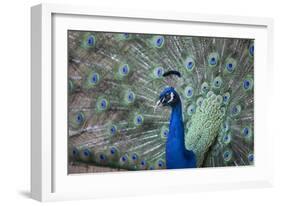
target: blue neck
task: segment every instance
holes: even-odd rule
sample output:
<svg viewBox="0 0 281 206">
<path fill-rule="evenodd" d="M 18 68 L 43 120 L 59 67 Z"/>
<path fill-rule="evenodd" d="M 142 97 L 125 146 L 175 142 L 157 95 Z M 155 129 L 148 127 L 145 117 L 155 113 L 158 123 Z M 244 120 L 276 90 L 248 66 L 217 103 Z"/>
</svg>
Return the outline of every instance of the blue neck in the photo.
<svg viewBox="0 0 281 206">
<path fill-rule="evenodd" d="M 186 150 L 185 146 L 185 142 L 184 137 L 185 139 L 184 126 L 182 116 L 182 110 L 181 101 L 179 100 L 176 104 L 172 106 L 172 112 L 170 122 L 168 139 L 166 143 L 166 161 L 167 167 L 168 169 L 183 168 L 192 168 L 196 167 L 196 158 L 194 152 L 189 150 Z"/>
<path fill-rule="evenodd" d="M 178 121 L 182 122 L 182 110 L 181 101 L 179 101 L 176 105 L 172 107 L 172 112 L 171 117 L 170 121 L 171 119 L 171 123 L 173 123 L 173 122 L 176 118 L 178 123 Z"/>
<path fill-rule="evenodd" d="M 176 104 L 172 106 L 172 111 L 170 120 L 170 124 L 169 128 L 170 134 L 174 134 L 173 135 L 169 135 L 169 138 L 175 137 L 180 141 L 184 141 L 184 128 L 182 116 L 182 107 L 180 99 Z"/>
</svg>

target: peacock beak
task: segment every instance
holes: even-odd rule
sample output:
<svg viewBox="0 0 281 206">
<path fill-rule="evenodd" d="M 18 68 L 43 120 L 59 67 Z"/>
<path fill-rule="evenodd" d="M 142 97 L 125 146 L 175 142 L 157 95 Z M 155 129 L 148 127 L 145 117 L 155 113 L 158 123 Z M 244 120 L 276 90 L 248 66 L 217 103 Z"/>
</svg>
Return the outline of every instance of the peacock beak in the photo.
<svg viewBox="0 0 281 206">
<path fill-rule="evenodd" d="M 159 99 L 156 103 L 154 107 L 154 113 L 160 105 L 161 105 L 164 100 L 164 98 L 160 98 L 162 99 Z"/>
</svg>

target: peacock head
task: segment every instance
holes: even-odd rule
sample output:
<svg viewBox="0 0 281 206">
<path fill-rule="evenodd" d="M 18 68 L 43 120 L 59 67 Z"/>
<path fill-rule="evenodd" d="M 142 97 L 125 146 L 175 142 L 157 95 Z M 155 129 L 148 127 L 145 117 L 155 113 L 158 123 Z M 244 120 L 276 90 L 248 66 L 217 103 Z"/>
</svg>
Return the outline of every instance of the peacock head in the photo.
<svg viewBox="0 0 281 206">
<path fill-rule="evenodd" d="M 173 87 L 166 87 L 160 94 L 159 99 L 156 104 L 155 109 L 159 106 L 161 105 L 164 106 L 170 106 L 172 107 L 180 103 L 180 98 L 178 94 Z"/>
<path fill-rule="evenodd" d="M 173 82 L 177 82 L 178 78 L 182 77 L 181 76 L 180 72 L 175 70 L 171 70 L 166 72 L 163 74 L 163 77 L 165 77 L 167 81 L 170 86 L 165 88 L 160 94 L 159 99 L 154 107 L 154 111 L 156 111 L 157 107 L 161 105 L 164 106 L 169 106 L 174 107 L 179 104 L 181 103 L 179 94 L 177 93 L 171 83 Z"/>
</svg>

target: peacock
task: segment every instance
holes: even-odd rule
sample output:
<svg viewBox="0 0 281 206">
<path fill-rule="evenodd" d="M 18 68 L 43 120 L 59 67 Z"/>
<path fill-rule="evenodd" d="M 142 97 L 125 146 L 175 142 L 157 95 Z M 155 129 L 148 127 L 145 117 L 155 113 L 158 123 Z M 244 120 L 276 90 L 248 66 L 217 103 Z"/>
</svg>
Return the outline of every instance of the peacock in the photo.
<svg viewBox="0 0 281 206">
<path fill-rule="evenodd" d="M 69 173 L 80 173 L 83 167 L 92 167 L 94 172 L 98 172 L 126 170 L 150 170 L 234 166 L 245 166 L 254 164 L 254 39 L 173 35 L 126 33 L 68 30 L 68 37 L 68 167 Z M 79 170 L 74 170 L 74 165 Z"/>
</svg>

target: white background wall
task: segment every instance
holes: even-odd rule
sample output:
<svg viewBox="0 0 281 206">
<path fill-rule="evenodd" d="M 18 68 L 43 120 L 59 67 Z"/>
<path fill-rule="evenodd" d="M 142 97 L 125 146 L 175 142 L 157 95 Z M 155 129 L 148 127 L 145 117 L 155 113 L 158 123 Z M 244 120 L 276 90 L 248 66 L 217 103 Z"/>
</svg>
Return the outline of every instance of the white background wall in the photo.
<svg viewBox="0 0 281 206">
<path fill-rule="evenodd" d="M 40 1 L 32 0 L 9 0 L 0 2 L 0 20 L 1 24 L 0 39 L 0 146 L 0 205 L 35 205 L 39 203 L 29 198 L 30 166 L 30 162 L 29 158 L 30 152 L 30 36 L 30 6 L 40 3 Z M 231 1 L 221 0 L 170 0 L 166 1 L 162 0 L 141 0 L 135 1 L 131 0 L 81 0 L 77 1 L 73 0 L 53 0 L 48 2 L 94 5 L 108 6 L 117 9 L 123 7 L 144 10 L 148 9 L 166 11 L 168 16 L 169 11 L 215 14 L 225 14 L 247 16 L 262 16 L 274 18 L 275 24 L 274 37 L 275 79 L 273 79 L 275 86 L 275 103 L 274 114 L 272 115 L 272 129 L 276 135 L 275 142 L 275 163 L 275 187 L 270 189 L 247 189 L 236 191 L 220 191 L 172 195 L 164 195 L 121 198 L 110 199 L 88 200 L 80 202 L 60 202 L 51 204 L 70 205 L 84 204 L 127 205 L 153 205 L 219 205 L 252 205 L 256 204 L 267 205 L 280 205 L 281 201 L 281 185 L 280 183 L 281 165 L 280 123 L 281 111 L 280 113 L 281 101 L 280 83 L 281 77 L 279 63 L 281 55 L 280 49 L 281 45 L 281 7 L 278 0 L 257 1 L 235 0 Z"/>
</svg>

